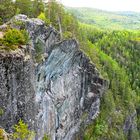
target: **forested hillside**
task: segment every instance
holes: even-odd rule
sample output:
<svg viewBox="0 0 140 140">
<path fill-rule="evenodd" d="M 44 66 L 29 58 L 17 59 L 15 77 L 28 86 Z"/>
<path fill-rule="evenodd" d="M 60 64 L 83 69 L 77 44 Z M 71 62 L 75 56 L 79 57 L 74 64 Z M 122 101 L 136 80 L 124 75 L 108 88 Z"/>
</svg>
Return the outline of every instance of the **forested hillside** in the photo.
<svg viewBox="0 0 140 140">
<path fill-rule="evenodd" d="M 95 28 L 81 24 L 81 28 L 86 36 L 87 43 L 87 47 L 81 47 L 91 59 L 92 62 L 95 63 L 98 68 L 101 72 L 103 76 L 109 80 L 110 84 L 109 88 L 102 101 L 101 109 L 101 113 L 97 119 L 87 130 L 85 137 L 86 140 L 93 139 L 105 139 L 109 140 L 116 139 L 139 139 L 138 131 L 140 130 L 140 116 L 139 112 L 140 112 L 139 108 L 140 100 L 140 72 L 139 74 L 140 69 L 139 65 L 140 65 L 139 57 L 140 47 L 139 36 L 140 38 L 140 32 L 130 31 L 106 31 Z M 122 133 L 127 131 L 124 125 L 128 116 L 133 116 L 136 108 L 137 112 L 137 118 L 135 121 L 137 122 L 138 132 L 135 128 L 135 132 L 131 133 L 132 132 L 128 132 L 128 137 Z"/>
<path fill-rule="evenodd" d="M 13 15 L 20 14 L 25 14 L 31 17 L 37 17 L 43 20 L 47 26 L 52 26 L 56 28 L 59 32 L 60 36 L 62 40 L 72 38 L 78 39 L 80 45 L 80 49 L 89 56 L 91 62 L 95 64 L 95 65 L 101 73 L 101 76 L 108 81 L 109 87 L 107 91 L 103 96 L 101 104 L 101 110 L 99 115 L 95 121 L 84 131 L 84 140 L 140 140 L 140 29 L 140 14 L 133 12 L 109 12 L 86 8 L 64 8 L 62 4 L 58 3 L 54 0 L 50 1 L 50 3 L 44 3 L 40 0 L 36 0 L 32 1 L 28 0 L 16 0 L 14 3 L 10 0 L 3 0 L 0 4 L 0 20 L 2 24 L 8 21 Z M 36 50 L 41 54 L 40 48 Z M 106 30 L 110 28 L 110 31 Z"/>
<path fill-rule="evenodd" d="M 96 9 L 88 8 L 73 8 L 67 7 L 66 9 L 77 17 L 80 22 L 90 24 L 95 26 L 98 27 L 106 29 L 115 29 L 113 30 L 122 29 L 133 29 L 135 30 L 140 29 L 140 13 L 132 12 L 110 12 Z"/>
</svg>

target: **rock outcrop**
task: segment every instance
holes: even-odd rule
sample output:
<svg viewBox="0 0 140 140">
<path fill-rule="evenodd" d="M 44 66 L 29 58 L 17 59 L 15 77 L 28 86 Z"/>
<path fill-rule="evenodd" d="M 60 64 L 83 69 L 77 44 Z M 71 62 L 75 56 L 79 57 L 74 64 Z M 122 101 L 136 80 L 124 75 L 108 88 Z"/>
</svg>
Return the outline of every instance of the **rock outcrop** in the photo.
<svg viewBox="0 0 140 140">
<path fill-rule="evenodd" d="M 8 131 L 12 131 L 12 125 L 16 124 L 20 118 L 29 124 L 30 128 L 34 130 L 37 134 L 35 140 L 41 140 L 44 135 L 45 134 L 49 135 L 52 140 L 75 140 L 75 134 L 79 132 L 81 127 L 86 127 L 89 123 L 96 118 L 99 112 L 100 103 L 100 99 L 105 90 L 107 86 L 107 82 L 100 77 L 98 72 L 95 66 L 90 61 L 86 55 L 79 49 L 78 44 L 76 40 L 68 40 L 60 41 L 58 32 L 54 28 L 50 27 L 46 27 L 42 21 L 38 19 L 30 19 L 23 15 L 18 15 L 11 20 L 8 24 L 15 28 L 25 28 L 28 32 L 30 36 L 32 48 L 35 48 L 36 43 L 39 41 L 40 47 L 42 47 L 45 55 L 44 59 L 38 65 L 34 65 L 34 51 L 30 51 L 30 58 L 25 60 L 26 56 L 18 57 L 0 57 L 0 107 L 5 111 L 0 118 L 0 125 Z M 19 25 L 14 24 L 18 21 L 23 22 L 22 26 L 18 24 Z"/>
<path fill-rule="evenodd" d="M 0 116 L 0 125 L 9 131 L 12 131 L 12 126 L 17 123 L 17 122 L 20 118 L 29 123 L 32 128 L 34 128 L 34 126 L 35 122 L 31 120 L 35 120 L 35 85 L 32 83 L 35 83 L 33 62 L 31 58 L 27 59 L 21 52 L 19 54 L 9 53 L 0 53 L 0 107 L 3 111 L 2 116 Z"/>
</svg>

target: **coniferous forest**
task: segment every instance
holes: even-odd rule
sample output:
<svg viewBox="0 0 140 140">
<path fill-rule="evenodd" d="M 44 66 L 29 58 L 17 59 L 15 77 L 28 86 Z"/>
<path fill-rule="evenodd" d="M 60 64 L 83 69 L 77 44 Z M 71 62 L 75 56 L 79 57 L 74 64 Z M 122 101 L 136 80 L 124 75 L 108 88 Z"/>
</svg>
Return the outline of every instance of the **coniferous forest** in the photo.
<svg viewBox="0 0 140 140">
<path fill-rule="evenodd" d="M 101 74 L 101 76 L 108 81 L 108 88 L 106 92 L 103 96 L 101 100 L 100 113 L 93 123 L 87 127 L 84 131 L 84 140 L 140 140 L 140 22 L 136 24 L 132 27 L 129 21 L 125 24 L 125 18 L 119 15 L 120 19 L 117 18 L 118 22 L 114 22 L 115 18 L 113 14 L 111 13 L 102 14 L 98 15 L 98 12 L 92 11 L 90 10 L 88 15 L 88 9 L 84 10 L 82 9 L 78 12 L 74 9 L 69 7 L 65 7 L 60 3 L 54 0 L 49 0 L 49 2 L 45 2 L 42 0 L 14 0 L 16 1 L 8 0 L 0 0 L 0 23 L 1 25 L 8 22 L 14 15 L 20 14 L 24 14 L 31 18 L 38 18 L 44 21 L 47 26 L 51 26 L 58 30 L 60 34 L 61 39 L 64 40 L 71 38 L 75 39 L 79 42 L 80 48 L 90 59 L 91 63 L 95 64 L 95 65 Z M 128 118 L 132 118 L 135 114 L 135 118 L 134 122 L 136 127 L 133 132 L 129 131 L 125 128 Z M 108 14 L 113 15 L 114 20 L 109 19 L 107 22 L 105 19 Z M 134 15 L 128 18 L 136 20 L 135 13 L 133 13 Z M 3 40 L 0 40 L 0 49 L 4 49 L 1 46 Z M 37 48 L 38 53 L 41 53 L 40 48 Z M 140 17 L 140 13 L 137 13 L 137 17 Z M 94 16 L 94 21 L 91 20 Z M 99 21 L 101 17 L 103 20 Z"/>
</svg>

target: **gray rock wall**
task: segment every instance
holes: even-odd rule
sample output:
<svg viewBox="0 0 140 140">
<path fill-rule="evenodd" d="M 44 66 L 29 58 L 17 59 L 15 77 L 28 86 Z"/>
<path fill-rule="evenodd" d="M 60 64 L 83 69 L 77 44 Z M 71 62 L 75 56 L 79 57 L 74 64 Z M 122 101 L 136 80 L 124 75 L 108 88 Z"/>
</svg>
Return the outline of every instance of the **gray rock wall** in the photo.
<svg viewBox="0 0 140 140">
<path fill-rule="evenodd" d="M 31 128 L 34 129 L 35 125 L 35 121 L 34 123 L 35 117 L 35 87 L 34 82 L 35 84 L 34 73 L 33 64 L 32 59 L 26 60 L 25 61 L 24 56 L 8 54 L 6 55 L 0 54 L 0 107 L 3 111 L 3 115 L 0 116 L 0 125 L 4 128 L 9 132 L 11 132 L 14 124 L 18 124 L 16 123 L 21 119 L 28 123 Z"/>
<path fill-rule="evenodd" d="M 74 40 L 69 40 L 56 44 L 54 48 L 51 52 L 46 60 L 43 65 L 39 66 L 37 74 L 37 87 L 36 100 L 39 104 L 38 121 L 38 126 L 39 138 L 46 132 L 51 135 L 52 139 L 62 140 L 63 139 L 70 140 L 75 133 L 75 132 L 79 131 L 80 125 L 84 123 L 86 125 L 90 123 L 97 115 L 99 113 L 100 99 L 105 88 L 106 82 L 100 78 L 98 73 L 94 65 L 90 63 L 89 59 L 78 49 L 78 43 Z M 84 119 L 81 118 L 85 115 Z"/>
</svg>

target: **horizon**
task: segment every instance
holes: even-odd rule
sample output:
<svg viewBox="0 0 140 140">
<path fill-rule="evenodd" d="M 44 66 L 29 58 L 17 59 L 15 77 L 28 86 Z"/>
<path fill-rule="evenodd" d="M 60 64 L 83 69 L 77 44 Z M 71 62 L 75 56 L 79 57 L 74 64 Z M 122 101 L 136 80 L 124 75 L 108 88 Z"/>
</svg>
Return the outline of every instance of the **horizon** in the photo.
<svg viewBox="0 0 140 140">
<path fill-rule="evenodd" d="M 140 1 L 138 0 L 119 0 L 115 1 L 107 0 L 101 1 L 103 0 L 85 0 L 87 1 L 79 0 L 59 0 L 63 5 L 67 7 L 82 8 L 89 8 L 101 10 L 111 12 L 135 12 L 140 13 L 140 7 L 139 9 Z"/>
<path fill-rule="evenodd" d="M 127 12 L 140 13 L 140 11 L 130 11 L 132 10 L 124 11 L 126 10 L 122 11 L 113 11 L 101 9 L 92 7 L 79 7 L 81 6 L 77 7 L 79 6 L 76 7 L 72 6 L 68 6 L 64 5 L 65 7 L 72 8 L 86 8 L 96 10 L 108 12 L 114 13 L 117 12 Z"/>
</svg>

